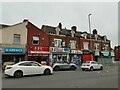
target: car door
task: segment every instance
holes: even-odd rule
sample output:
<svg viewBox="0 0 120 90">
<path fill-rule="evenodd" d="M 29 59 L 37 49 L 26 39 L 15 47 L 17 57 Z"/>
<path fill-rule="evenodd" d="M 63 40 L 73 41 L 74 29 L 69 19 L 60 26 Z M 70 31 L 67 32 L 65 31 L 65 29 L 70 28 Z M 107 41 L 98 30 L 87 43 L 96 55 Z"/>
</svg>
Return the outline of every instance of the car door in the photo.
<svg viewBox="0 0 120 90">
<path fill-rule="evenodd" d="M 44 70 L 44 69 L 39 63 L 35 62 L 31 62 L 32 66 L 31 65 L 33 72 L 33 74 L 43 74 Z"/>
<path fill-rule="evenodd" d="M 96 62 L 92 61 L 94 62 L 91 62 L 91 67 L 92 65 L 94 69 L 97 69 L 97 65 Z"/>
<path fill-rule="evenodd" d="M 65 69 L 69 68 L 69 64 L 67 63 L 63 63 L 63 68 Z"/>
<path fill-rule="evenodd" d="M 20 64 L 19 65 L 19 69 L 22 70 L 24 75 L 31 75 L 33 72 L 32 67 L 30 66 L 32 66 L 30 62 L 25 62 Z"/>
<path fill-rule="evenodd" d="M 93 65 L 94 65 L 94 69 L 99 69 L 100 68 L 98 62 L 94 62 Z"/>
<path fill-rule="evenodd" d="M 100 69 L 100 66 L 98 62 L 95 62 L 96 68 L 96 69 Z"/>
</svg>

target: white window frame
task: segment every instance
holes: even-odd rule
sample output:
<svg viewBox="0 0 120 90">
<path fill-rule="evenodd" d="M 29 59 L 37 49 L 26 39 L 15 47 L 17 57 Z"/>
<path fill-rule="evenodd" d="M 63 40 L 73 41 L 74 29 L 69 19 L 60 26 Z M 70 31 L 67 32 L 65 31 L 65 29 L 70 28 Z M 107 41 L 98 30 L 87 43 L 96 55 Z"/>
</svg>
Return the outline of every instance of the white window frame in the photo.
<svg viewBox="0 0 120 90">
<path fill-rule="evenodd" d="M 87 42 L 83 42 L 83 49 L 85 50 L 89 50 L 89 43 Z"/>
<path fill-rule="evenodd" d="M 95 40 L 98 40 L 98 36 L 99 35 L 95 34 Z"/>
<path fill-rule="evenodd" d="M 20 44 L 21 40 L 21 35 L 19 34 L 14 34 L 13 39 L 13 43 L 15 43 Z"/>
<path fill-rule="evenodd" d="M 60 29 L 61 28 L 57 27 L 55 28 L 56 32 L 56 35 L 59 35 Z"/>
<path fill-rule="evenodd" d="M 56 39 L 55 37 L 54 42 L 54 46 L 57 47 L 62 47 L 62 39 Z"/>
<path fill-rule="evenodd" d="M 70 40 L 70 49 L 76 49 L 76 41 L 74 40 Z"/>
<path fill-rule="evenodd" d="M 99 43 L 96 43 L 94 44 L 95 50 L 99 50 Z"/>
<path fill-rule="evenodd" d="M 40 40 L 39 36 L 35 35 L 34 35 L 32 39 L 32 43 L 33 45 L 39 45 L 39 40 Z M 36 44 L 34 42 L 34 40 L 38 41 L 38 43 Z"/>
<path fill-rule="evenodd" d="M 75 35 L 75 31 L 73 30 L 71 30 L 71 37 L 74 37 Z"/>
<path fill-rule="evenodd" d="M 105 44 L 105 50 L 108 50 L 109 45 L 107 44 Z"/>
</svg>

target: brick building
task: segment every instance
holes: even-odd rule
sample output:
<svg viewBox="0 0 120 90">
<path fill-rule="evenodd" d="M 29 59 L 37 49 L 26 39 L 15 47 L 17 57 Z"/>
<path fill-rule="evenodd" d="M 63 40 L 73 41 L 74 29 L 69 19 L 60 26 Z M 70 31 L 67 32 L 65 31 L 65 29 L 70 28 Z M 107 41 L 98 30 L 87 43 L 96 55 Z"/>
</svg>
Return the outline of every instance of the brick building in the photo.
<svg viewBox="0 0 120 90">
<path fill-rule="evenodd" d="M 57 49 L 57 51 L 59 51 L 58 55 L 57 56 L 51 55 L 50 59 L 54 59 L 58 60 L 59 57 L 61 57 L 60 59 L 64 60 L 69 61 L 75 62 L 76 64 L 80 63 L 79 64 L 88 60 L 94 60 L 98 61 L 98 58 L 104 57 L 107 58 L 110 56 L 110 40 L 108 40 L 106 36 L 104 36 L 98 35 L 97 31 L 98 30 L 94 29 L 92 34 L 91 35 L 91 40 L 90 38 L 90 34 L 86 32 L 77 31 L 77 27 L 76 26 L 72 26 L 71 29 L 69 29 L 63 28 L 61 23 L 58 24 L 61 24 L 56 27 L 44 25 L 42 26 L 42 30 L 44 30 L 49 36 L 50 51 L 50 53 L 52 49 L 54 52 L 54 48 Z M 66 55 L 65 55 L 64 50 L 64 47 L 67 51 Z M 65 56 L 67 57 L 66 58 L 62 58 L 62 56 Z M 90 43 L 91 43 L 92 47 L 90 49 Z M 59 50 L 60 49 L 62 48 L 63 50 Z M 55 51 L 54 53 L 56 53 Z"/>
<path fill-rule="evenodd" d="M 120 61 L 120 45 L 114 47 L 115 56 L 114 56 L 116 61 Z"/>
<path fill-rule="evenodd" d="M 0 29 L 0 33 L 2 37 L 4 40 L 0 40 L 1 46 L 0 51 L 1 49 L 3 59 L 7 60 L 5 59 L 6 55 L 10 58 L 11 56 L 11 60 L 17 60 L 17 62 L 21 60 L 33 60 L 41 62 L 41 61 L 50 60 L 47 62 L 60 61 L 69 62 L 73 62 L 77 65 L 80 66 L 82 62 L 84 62 L 88 60 L 94 60 L 98 61 L 99 58 L 109 58 L 111 53 L 110 50 L 110 40 L 107 39 L 107 36 L 102 36 L 98 34 L 96 29 L 94 29 L 92 34 L 91 35 L 91 40 L 90 38 L 90 34 L 86 32 L 84 32 L 78 31 L 76 26 L 72 26 L 71 29 L 69 29 L 63 28 L 61 23 L 57 26 L 56 27 L 52 26 L 43 25 L 41 29 L 40 29 L 33 24 L 27 20 L 25 20 L 22 22 L 14 25 L 6 26 L 5 27 L 5 28 Z M 92 46 L 90 49 L 90 42 Z"/>
<path fill-rule="evenodd" d="M 49 60 L 49 55 L 50 54 L 49 51 L 49 46 L 48 35 L 42 30 L 41 30 L 33 24 L 30 22 L 26 20 L 25 22 L 28 22 L 28 25 L 26 26 L 28 31 L 27 36 L 27 47 L 26 47 L 28 51 L 27 50 L 26 59 L 29 60 L 34 60 L 40 63 L 41 62 L 43 61 Z M 48 65 L 49 63 L 49 61 L 48 61 Z"/>
<path fill-rule="evenodd" d="M 8 25 L 10 26 L 3 27 L 0 29 L 0 33 L 2 37 L 0 41 L 0 45 L 2 48 L 1 47 L 2 56 L 2 60 L 7 61 L 13 61 L 18 62 L 22 60 L 36 60 L 34 61 L 41 60 L 38 62 L 43 61 L 47 60 L 45 59 L 49 60 L 49 47 L 48 47 L 49 45 L 48 36 L 45 32 L 41 30 L 33 24 L 27 20 L 22 20 L 24 21 L 13 25 Z"/>
</svg>

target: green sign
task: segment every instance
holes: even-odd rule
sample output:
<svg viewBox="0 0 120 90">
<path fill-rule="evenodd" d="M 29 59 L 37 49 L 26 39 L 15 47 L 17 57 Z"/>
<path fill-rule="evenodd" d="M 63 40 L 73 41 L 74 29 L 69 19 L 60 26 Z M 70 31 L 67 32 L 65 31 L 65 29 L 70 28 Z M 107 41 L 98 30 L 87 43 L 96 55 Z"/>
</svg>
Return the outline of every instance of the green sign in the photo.
<svg viewBox="0 0 120 90">
<path fill-rule="evenodd" d="M 109 56 L 109 51 L 102 51 L 104 57 L 105 56 Z"/>
<path fill-rule="evenodd" d="M 99 51 L 95 51 L 95 56 L 99 56 L 100 55 Z"/>
<path fill-rule="evenodd" d="M 111 56 L 115 56 L 114 51 L 111 51 L 110 54 Z"/>
</svg>

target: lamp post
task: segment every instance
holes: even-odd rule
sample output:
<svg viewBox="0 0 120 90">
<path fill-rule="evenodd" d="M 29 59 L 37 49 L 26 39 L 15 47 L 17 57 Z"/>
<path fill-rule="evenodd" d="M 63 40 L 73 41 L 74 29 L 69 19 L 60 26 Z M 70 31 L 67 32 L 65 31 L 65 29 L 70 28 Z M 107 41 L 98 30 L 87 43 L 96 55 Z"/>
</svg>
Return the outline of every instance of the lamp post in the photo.
<svg viewBox="0 0 120 90">
<path fill-rule="evenodd" d="M 91 14 L 92 13 L 88 14 L 88 18 L 89 26 L 90 38 L 90 49 L 91 59 L 93 60 L 91 52 L 92 52 L 92 47 L 91 34 L 91 23 L 90 18 Z"/>
</svg>

